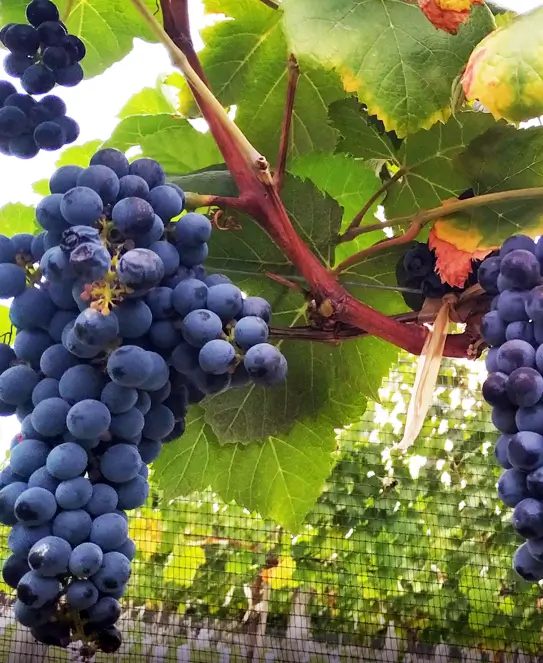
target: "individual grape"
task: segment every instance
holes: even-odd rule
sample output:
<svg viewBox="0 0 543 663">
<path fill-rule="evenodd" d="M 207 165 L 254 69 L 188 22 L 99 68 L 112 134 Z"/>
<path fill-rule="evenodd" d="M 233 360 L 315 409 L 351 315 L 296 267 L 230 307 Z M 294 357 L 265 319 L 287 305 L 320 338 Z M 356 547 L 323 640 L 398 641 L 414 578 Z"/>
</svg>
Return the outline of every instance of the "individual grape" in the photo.
<svg viewBox="0 0 543 663">
<path fill-rule="evenodd" d="M 534 330 L 534 322 L 518 321 L 516 322 L 512 322 L 507 325 L 505 333 L 506 340 L 523 340 L 533 345 L 535 341 Z"/>
<path fill-rule="evenodd" d="M 104 204 L 114 204 L 119 193 L 119 179 L 112 169 L 104 165 L 91 165 L 80 173 L 77 182 L 77 186 L 87 187 L 93 190 L 99 194 Z"/>
<path fill-rule="evenodd" d="M 151 374 L 153 367 L 152 359 L 146 351 L 136 346 L 127 345 L 119 348 L 112 352 L 107 361 L 107 372 L 112 381 L 122 386 L 129 387 L 140 387 Z"/>
<path fill-rule="evenodd" d="M 67 223 L 74 226 L 79 225 L 86 225 L 93 226 L 98 220 L 103 212 L 103 204 L 99 195 L 93 190 L 87 187 L 77 186 L 64 193 L 60 206 L 61 212 Z"/>
<path fill-rule="evenodd" d="M 211 223 L 207 217 L 201 214 L 194 212 L 189 212 L 182 217 L 174 226 L 174 237 L 175 241 L 178 246 L 197 247 L 206 242 L 210 239 L 212 228 Z"/>
<path fill-rule="evenodd" d="M 530 539 L 543 537 L 543 503 L 533 498 L 526 498 L 518 503 L 513 511 L 512 522 L 513 527 L 522 537 Z"/>
<path fill-rule="evenodd" d="M 121 632 L 115 627 L 109 627 L 98 632 L 98 638 L 97 642 L 100 650 L 106 653 L 114 653 L 118 651 L 122 645 L 123 640 Z"/>
<path fill-rule="evenodd" d="M 92 485 L 89 480 L 83 477 L 77 477 L 60 483 L 55 492 L 56 499 L 59 506 L 66 510 L 83 508 L 92 497 L 93 489 Z"/>
<path fill-rule="evenodd" d="M 59 246 L 46 250 L 40 262 L 40 269 L 42 274 L 49 282 L 54 283 L 62 281 L 68 281 L 72 282 L 76 275 L 66 255 Z"/>
<path fill-rule="evenodd" d="M 98 624 L 102 629 L 113 624 L 118 621 L 121 613 L 121 608 L 119 602 L 111 596 L 104 596 L 93 606 L 88 611 L 89 624 L 95 629 Z"/>
<path fill-rule="evenodd" d="M 28 526 L 34 527 L 48 523 L 54 516 L 57 510 L 57 504 L 53 495 L 45 489 L 37 487 L 32 487 L 20 494 L 15 503 L 14 512 L 17 520 Z"/>
<path fill-rule="evenodd" d="M 486 402 L 493 406 L 498 406 L 511 407 L 512 402 L 509 398 L 507 389 L 508 377 L 506 374 L 498 372 L 489 374 L 482 387 L 482 395 Z"/>
<path fill-rule="evenodd" d="M 70 405 L 64 400 L 58 397 L 53 397 L 41 401 L 35 408 L 31 415 L 31 419 L 32 425 L 38 433 L 46 437 L 55 437 L 61 435 L 66 429 L 66 421 L 67 415 L 70 409 Z"/>
<path fill-rule="evenodd" d="M 71 64 L 69 55 L 66 49 L 61 46 L 49 46 L 44 49 L 42 56 L 42 62 L 48 69 L 53 70 L 64 68 L 68 67 Z M 54 75 L 52 75 L 53 81 L 56 82 Z"/>
<path fill-rule="evenodd" d="M 526 478 L 527 490 L 528 494 L 524 496 L 526 497 L 531 496 L 539 499 L 543 499 L 543 467 L 539 467 L 528 474 Z"/>
<path fill-rule="evenodd" d="M 58 116 L 60 117 L 55 117 L 53 121 L 60 126 L 66 136 L 65 144 L 70 144 L 76 141 L 79 136 L 80 132 L 80 128 L 76 121 L 70 117 L 64 116 Z"/>
<path fill-rule="evenodd" d="M 219 338 L 222 334 L 222 327 L 223 323 L 217 314 L 209 310 L 203 309 L 197 309 L 190 312 L 184 317 L 181 328 L 184 338 L 190 345 L 200 348 L 210 341 Z"/>
<path fill-rule="evenodd" d="M 28 439 L 20 442 L 16 447 L 12 449 L 10 457 L 10 463 L 12 470 L 26 480 L 35 471 L 45 464 L 49 451 L 49 446 L 44 442 L 37 440 Z"/>
<path fill-rule="evenodd" d="M 0 375 L 0 399 L 5 403 L 17 406 L 21 405 L 30 399 L 33 390 L 38 383 L 40 379 L 37 373 L 31 368 L 25 365 L 21 364 L 9 368 Z"/>
<path fill-rule="evenodd" d="M 153 243 L 160 240 L 164 234 L 164 224 L 160 218 L 156 215 L 155 215 L 152 227 L 150 231 L 144 234 L 138 235 L 134 240 L 137 248 L 147 248 Z"/>
<path fill-rule="evenodd" d="M 108 430 L 111 420 L 111 414 L 105 405 L 97 400 L 89 399 L 85 399 L 73 405 L 68 414 L 67 419 L 67 426 L 69 431 L 73 434 L 76 439 L 93 439 L 98 438 Z"/>
<path fill-rule="evenodd" d="M 28 126 L 27 118 L 23 111 L 13 106 L 6 106 L 0 109 L 0 136 L 7 138 L 16 138 L 25 132 Z"/>
<path fill-rule="evenodd" d="M 90 541 L 100 547 L 104 553 L 110 552 L 123 544 L 126 540 L 128 536 L 128 523 L 119 515 L 112 512 L 96 517 L 92 525 L 90 536 Z"/>
<path fill-rule="evenodd" d="M 149 249 L 137 248 L 129 251 L 124 254 L 119 261 L 117 268 L 117 275 L 120 282 L 140 293 L 145 294 L 152 288 L 159 284 L 164 276 L 164 265 L 160 257 L 155 253 Z"/>
<path fill-rule="evenodd" d="M 171 362 L 175 369 L 180 373 L 188 375 L 199 368 L 199 351 L 187 343 L 183 342 L 174 348 L 171 357 Z"/>
<path fill-rule="evenodd" d="M 497 310 L 491 311 L 484 315 L 481 322 L 481 334 L 486 343 L 493 346 L 499 346 L 506 342 L 506 325 Z"/>
<path fill-rule="evenodd" d="M 39 624 L 30 628 L 30 632 L 37 642 L 50 646 L 55 646 L 65 648 L 69 646 L 72 640 L 70 631 L 70 627 L 68 623 L 51 621 L 43 624 Z"/>
<path fill-rule="evenodd" d="M 164 275 L 167 276 L 174 274 L 179 266 L 180 262 L 179 254 L 174 245 L 173 245 L 167 241 L 159 241 L 152 243 L 149 247 L 149 249 L 158 255 L 164 266 Z"/>
<path fill-rule="evenodd" d="M 31 247 L 32 258 L 34 262 L 40 262 L 41 258 L 45 252 L 44 243 L 44 239 L 47 231 L 43 231 L 36 235 L 33 240 Z"/>
<path fill-rule="evenodd" d="M 14 513 L 15 504 L 20 495 L 24 493 L 28 488 L 27 484 L 21 481 L 16 481 L 4 487 L 0 490 L 0 522 L 6 525 L 12 526 L 18 521 Z"/>
<path fill-rule="evenodd" d="M 123 152 L 114 148 L 104 148 L 99 150 L 90 158 L 90 166 L 98 165 L 105 166 L 114 171 L 118 178 L 121 178 L 129 174 L 129 163 Z"/>
<path fill-rule="evenodd" d="M 138 474 L 130 481 L 122 483 L 118 488 L 118 506 L 126 510 L 130 510 L 142 507 L 147 500 L 149 493 L 149 486 L 148 481 Z M 158 452 L 155 457 L 159 454 L 162 446 L 160 442 L 151 442 L 152 445 L 158 446 Z M 144 445 L 148 444 L 145 441 L 141 443 L 144 447 L 144 453 L 148 452 Z M 151 462 L 155 459 L 151 457 L 145 462 Z M 116 547 L 121 552 L 123 551 Z"/>
<path fill-rule="evenodd" d="M 158 320 L 151 325 L 148 334 L 151 344 L 158 349 L 163 350 L 171 350 L 180 342 L 180 333 L 172 320 Z"/>
<path fill-rule="evenodd" d="M 67 143 L 67 137 L 65 132 L 61 126 L 55 122 L 51 121 L 46 121 L 38 125 L 34 131 L 33 138 L 37 146 L 41 149 L 51 151 L 57 150 Z"/>
<path fill-rule="evenodd" d="M 150 189 L 165 184 L 166 176 L 164 170 L 158 162 L 149 158 L 139 158 L 132 162 L 129 167 L 129 173 L 133 175 L 137 175 L 146 181 Z"/>
<path fill-rule="evenodd" d="M 112 221 L 119 232 L 125 237 L 130 238 L 134 238 L 149 232 L 153 227 L 155 216 L 154 210 L 146 200 L 136 197 L 128 197 L 120 200 L 114 206 L 112 212 Z"/>
<path fill-rule="evenodd" d="M 76 308 L 76 304 L 74 300 L 72 292 L 73 288 L 73 281 L 69 280 L 62 280 L 64 281 L 50 282 L 46 284 L 49 295 L 52 301 L 58 309 L 73 312 Z M 60 341 L 62 338 L 62 331 L 68 322 L 73 322 L 76 316 L 72 316 L 69 320 L 66 320 L 63 328 L 59 330 L 60 334 Z M 71 264 L 68 269 L 72 270 Z"/>
<path fill-rule="evenodd" d="M 59 381 L 66 371 L 79 363 L 77 357 L 73 356 L 62 344 L 54 344 L 45 350 L 41 357 L 40 366 L 41 370 L 46 377 L 53 378 Z"/>
<path fill-rule="evenodd" d="M 154 320 L 162 320 L 170 318 L 175 315 L 175 310 L 173 304 L 173 289 L 164 286 L 160 286 L 150 291 L 145 300 L 147 305 L 151 311 L 152 316 Z"/>
<path fill-rule="evenodd" d="M 211 287 L 215 285 L 232 283 L 231 281 L 227 276 L 218 273 L 214 273 L 207 276 L 203 279 L 204 283 L 209 287 Z"/>
<path fill-rule="evenodd" d="M 507 469 L 501 476 L 498 482 L 498 496 L 505 505 L 513 508 L 522 500 L 530 497 L 530 492 L 527 485 L 527 474 L 517 469 Z"/>
<path fill-rule="evenodd" d="M 85 541 L 88 537 L 90 533 L 92 525 L 92 520 L 90 515 L 84 510 L 70 510 L 68 511 L 61 511 L 54 519 L 52 525 L 52 531 L 54 535 L 66 540 L 74 548 Z"/>
<path fill-rule="evenodd" d="M 150 409 L 152 404 L 150 396 L 148 392 L 144 391 L 138 391 L 138 399 L 135 405 L 140 411 L 144 416 Z"/>
<path fill-rule="evenodd" d="M 44 378 L 37 384 L 32 393 L 32 402 L 34 406 L 36 406 L 43 401 L 50 398 L 54 398 L 59 396 L 59 381 L 53 378 Z"/>
<path fill-rule="evenodd" d="M 504 373 L 509 374 L 517 368 L 526 367 L 534 367 L 535 363 L 535 351 L 532 345 L 524 341 L 519 340 L 507 341 L 498 349 L 497 360 L 498 369 Z"/>
<path fill-rule="evenodd" d="M 59 21 L 59 12 L 55 4 L 49 0 L 33 0 L 26 6 L 26 17 L 28 21 L 32 26 L 37 27 L 47 21 Z"/>
<path fill-rule="evenodd" d="M 23 24 L 13 24 L 6 32 L 3 37 L 3 44 L 12 52 L 24 55 L 31 56 L 35 55 L 40 45 L 40 35 L 34 27 Z"/>
<path fill-rule="evenodd" d="M 140 177 L 135 175 L 125 175 L 119 178 L 119 185 L 118 200 L 121 200 L 125 198 L 139 198 L 147 200 L 149 192 L 149 187 L 146 181 Z"/>
<path fill-rule="evenodd" d="M 172 385 L 169 379 L 161 388 L 150 393 L 151 400 L 153 405 L 157 405 L 163 403 L 170 395 L 172 391 Z"/>
<path fill-rule="evenodd" d="M 3 62 L 4 71 L 11 77 L 20 78 L 29 67 L 35 63 L 33 58 L 23 54 L 9 53 L 5 58 Z"/>
<path fill-rule="evenodd" d="M 9 144 L 9 154 L 21 159 L 30 159 L 37 155 L 39 151 L 39 149 L 32 135 L 28 134 L 24 134 L 10 139 Z"/>
<path fill-rule="evenodd" d="M 15 86 L 11 83 L 7 81 L 0 81 L 0 106 L 3 106 L 5 101 L 12 95 L 17 93 Z"/>
<path fill-rule="evenodd" d="M 122 554 L 126 557 L 131 561 L 135 558 L 136 554 L 136 545 L 134 541 L 129 537 L 126 540 L 116 551 Z"/>
<path fill-rule="evenodd" d="M 117 414 L 112 416 L 109 432 L 114 436 L 125 439 L 130 439 L 142 433 L 144 425 L 144 416 L 137 408 L 133 407 L 124 413 Z"/>
<path fill-rule="evenodd" d="M 509 253 L 515 250 L 525 250 L 535 254 L 535 245 L 534 240 L 527 236 L 518 234 L 520 235 L 515 235 L 508 238 L 503 242 L 499 252 L 499 257 L 504 258 Z"/>
<path fill-rule="evenodd" d="M 539 562 L 543 562 L 543 539 L 539 538 L 529 540 L 526 544 L 529 554 L 536 560 Z"/>
<path fill-rule="evenodd" d="M 60 209 L 60 205 L 62 198 L 61 193 L 53 193 L 41 199 L 36 208 L 36 218 L 41 227 L 47 230 L 58 232 L 62 232 L 69 227 L 62 215 Z"/>
<path fill-rule="evenodd" d="M 543 436 L 537 433 L 527 430 L 523 430 L 510 438 L 508 448 L 508 459 L 514 468 L 528 472 L 532 471 L 543 465 Z"/>
<path fill-rule="evenodd" d="M 253 316 L 263 319 L 268 325 L 271 319 L 272 313 L 270 304 L 264 299 L 260 297 L 256 297 L 248 297 L 244 299 L 242 309 L 239 317 L 244 318 L 242 317 Z"/>
<path fill-rule="evenodd" d="M 64 101 L 56 95 L 47 95 L 40 100 L 39 104 L 48 114 L 52 118 L 57 118 L 66 114 L 67 108 Z M 72 186 L 67 187 L 65 191 L 60 191 L 60 193 L 64 193 L 75 185 L 75 181 Z M 66 168 L 76 169 L 79 166 L 67 166 Z M 50 186 L 51 193 L 56 193 L 51 187 L 51 181 Z M 65 167 L 61 167 L 60 170 Z"/>
<path fill-rule="evenodd" d="M 44 250 L 51 248 L 59 244 L 61 240 L 62 233 L 59 233 L 51 231 L 46 231 L 43 242 L 44 246 Z"/>
<path fill-rule="evenodd" d="M 40 358 L 44 351 L 54 343 L 48 333 L 42 330 L 32 329 L 30 330 L 20 330 L 17 334 L 13 345 L 17 359 L 27 362 L 35 370 L 39 370 Z"/>
<path fill-rule="evenodd" d="M 68 565 L 72 551 L 70 544 L 65 540 L 55 536 L 48 536 L 41 539 L 33 545 L 28 555 L 28 562 L 32 570 L 36 571 L 40 576 L 47 577 L 54 577 L 66 573 L 68 569 Z"/>
<path fill-rule="evenodd" d="M 267 342 L 269 334 L 269 327 L 263 319 L 255 316 L 246 316 L 237 321 L 234 331 L 234 341 L 243 349 L 248 349 L 253 346 L 258 344 Z"/>
<path fill-rule="evenodd" d="M 204 282 L 197 279 L 187 279 L 182 281 L 173 289 L 171 299 L 174 308 L 180 315 L 184 317 L 190 312 L 199 309 L 205 309 L 206 307 L 208 289 Z"/>
<path fill-rule="evenodd" d="M 87 578 L 97 573 L 101 566 L 103 559 L 103 553 L 100 547 L 95 544 L 90 542 L 86 542 L 75 547 L 71 553 L 69 561 L 69 571 L 76 577 L 82 579 Z"/>
<path fill-rule="evenodd" d="M 499 296 L 497 309 L 500 317 L 506 322 L 529 320 L 526 311 L 527 292 L 521 291 L 506 289 Z"/>
<path fill-rule="evenodd" d="M 138 391 L 134 388 L 124 387 L 113 382 L 108 382 L 104 387 L 99 398 L 108 408 L 112 414 L 121 414 L 127 412 L 136 405 L 138 398 Z"/>
<path fill-rule="evenodd" d="M 86 504 L 85 509 L 94 517 L 100 516 L 112 512 L 117 508 L 118 502 L 118 498 L 117 491 L 107 484 L 97 483 L 93 487 L 93 493 L 88 503 Z"/>
<path fill-rule="evenodd" d="M 162 404 L 153 406 L 145 416 L 145 425 L 143 429 L 144 436 L 153 440 L 160 440 L 167 436 L 173 429 L 175 422 L 173 414 L 169 408 Z"/>
<path fill-rule="evenodd" d="M 99 598 L 99 594 L 98 590 L 90 580 L 77 580 L 71 582 L 66 589 L 66 598 L 69 606 L 76 610 L 85 610 L 96 604 Z"/>
<path fill-rule="evenodd" d="M 207 373 L 218 375 L 228 372 L 233 366 L 235 362 L 235 351 L 232 345 L 227 341 L 221 339 L 218 339 L 207 342 L 201 349 L 199 355 L 199 363 L 201 368 Z"/>
<path fill-rule="evenodd" d="M 42 488 L 54 494 L 61 481 L 57 479 L 50 474 L 45 466 L 42 466 L 31 474 L 28 480 L 28 488 L 37 487 Z"/>
<path fill-rule="evenodd" d="M 79 84 L 84 79 L 84 73 L 80 64 L 77 62 L 66 67 L 55 69 L 54 74 L 55 80 L 57 84 L 66 87 L 73 87 Z"/>
<path fill-rule="evenodd" d="M 100 460 L 100 470 L 104 477 L 109 481 L 117 483 L 128 481 L 137 475 L 141 464 L 141 460 L 137 447 L 127 444 L 115 444 L 104 453 Z"/>
<path fill-rule="evenodd" d="M 543 367 L 543 346 L 540 345 L 536 351 L 535 360 L 536 365 L 539 371 L 541 372 L 541 367 Z"/>
<path fill-rule="evenodd" d="M 11 554 L 4 562 L 2 570 L 2 576 L 5 583 L 15 590 L 20 580 L 30 569 L 26 557 Z"/>
<path fill-rule="evenodd" d="M 187 267 L 193 267 L 205 261 L 208 255 L 209 249 L 207 243 L 204 243 L 194 247 L 179 245 L 177 247 L 181 263 Z"/>
<path fill-rule="evenodd" d="M 264 343 L 251 347 L 247 352 L 244 359 L 244 365 L 251 378 L 255 383 L 270 386 L 276 385 L 285 380 L 287 373 L 287 364 L 286 360 L 279 350 L 270 344 Z"/>
<path fill-rule="evenodd" d="M 110 315 L 105 315 L 94 309 L 90 308 L 80 313 L 74 324 L 74 333 L 78 340 L 85 344 L 94 346 L 105 347 L 117 338 L 119 331 L 119 326 L 117 317 Z"/>
<path fill-rule="evenodd" d="M 13 235 L 11 239 L 15 247 L 16 254 L 21 256 L 27 259 L 31 259 L 31 244 L 33 239 L 33 235 L 29 233 L 20 233 Z"/>
<path fill-rule="evenodd" d="M 89 242 L 78 245 L 70 254 L 70 263 L 76 275 L 88 283 L 102 280 L 111 268 L 111 258 L 106 248 L 100 245 Z"/>
<path fill-rule="evenodd" d="M 83 474 L 87 466 L 88 458 L 87 452 L 79 445 L 75 443 L 67 442 L 59 445 L 52 449 L 47 457 L 46 466 L 51 475 L 62 481 L 75 478 Z M 81 404 L 71 407 L 70 413 L 76 407 Z M 87 403 L 85 400 L 80 403 Z"/>
<path fill-rule="evenodd" d="M 40 608 L 50 601 L 54 601 L 59 595 L 61 591 L 61 586 L 58 580 L 51 578 L 45 578 L 34 571 L 30 571 L 22 577 L 17 588 L 17 596 L 20 601 L 29 607 Z"/>
<path fill-rule="evenodd" d="M 157 353 L 148 350 L 147 355 L 151 362 L 152 368 L 150 373 L 146 380 L 140 387 L 143 390 L 151 392 L 162 389 L 169 379 L 169 368 L 164 358 Z"/>
<path fill-rule="evenodd" d="M 105 553 L 101 569 L 92 578 L 92 580 L 99 590 L 101 592 L 105 594 L 112 594 L 123 588 L 130 578 L 130 562 L 123 554 L 113 551 Z"/>
<path fill-rule="evenodd" d="M 19 600 L 16 600 L 13 605 L 14 615 L 17 622 L 26 627 L 31 628 L 35 628 L 44 624 L 49 628 L 49 621 L 53 613 L 52 605 L 48 604 L 40 608 L 32 608 L 26 605 Z"/>
<path fill-rule="evenodd" d="M 8 546 L 11 552 L 15 554 L 26 558 L 31 549 L 34 544 L 43 538 L 51 534 L 51 528 L 50 524 L 43 525 L 35 527 L 29 527 L 18 522 L 11 530 L 8 536 Z"/>
<path fill-rule="evenodd" d="M 536 560 L 530 553 L 527 543 L 523 543 L 516 551 L 513 560 L 513 568 L 519 577 L 530 582 L 539 582 L 539 580 L 543 579 L 543 563 Z"/>
<path fill-rule="evenodd" d="M 68 225 L 60 214 L 60 202 L 62 199 L 62 194 L 77 186 L 77 182 L 78 178 L 84 169 L 82 167 L 73 165 L 62 166 L 54 172 L 49 181 L 49 187 L 52 195 L 43 199 L 38 206 L 53 195 L 58 202 L 58 213 L 64 224 L 62 230 L 66 229 Z M 38 216 L 38 222 L 45 228 L 49 230 L 50 228 L 42 224 Z M 56 213 L 54 218 L 57 218 Z"/>
<path fill-rule="evenodd" d="M 124 339 L 138 338 L 147 333 L 153 321 L 153 313 L 147 304 L 141 300 L 137 299 L 135 300 L 126 300 L 114 309 L 113 314 L 118 320 L 119 333 Z"/>
<path fill-rule="evenodd" d="M 521 407 L 529 407 L 535 405 L 543 395 L 543 378 L 539 372 L 531 368 L 523 367 L 513 371 L 509 376 L 507 383 L 507 395 L 512 403 Z"/>
<path fill-rule="evenodd" d="M 522 408 L 519 408 L 516 414 L 516 423 L 519 430 L 524 431 L 530 431 L 539 433 L 543 433 L 543 405 L 538 403 L 534 406 Z"/>
<path fill-rule="evenodd" d="M 29 66 L 25 71 L 21 78 L 21 85 L 26 92 L 31 95 L 38 95 L 45 94 L 51 91 L 55 85 L 55 76 L 52 71 L 42 64 L 37 63 Z"/>
<path fill-rule="evenodd" d="M 160 185 L 153 188 L 148 195 L 148 200 L 157 215 L 165 222 L 169 222 L 180 214 L 183 209 L 184 204 L 184 200 L 175 189 L 167 185 Z"/>
</svg>

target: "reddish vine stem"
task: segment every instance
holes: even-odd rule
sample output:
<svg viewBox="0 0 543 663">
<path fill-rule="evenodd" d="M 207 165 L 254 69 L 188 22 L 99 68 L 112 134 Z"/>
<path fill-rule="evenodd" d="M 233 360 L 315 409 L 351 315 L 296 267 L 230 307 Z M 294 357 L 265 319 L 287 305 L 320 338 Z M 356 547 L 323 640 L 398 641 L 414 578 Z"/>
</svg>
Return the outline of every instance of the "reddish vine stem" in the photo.
<svg viewBox="0 0 543 663">
<path fill-rule="evenodd" d="M 169 16 L 175 25 L 166 24 L 171 32 L 171 36 L 158 24 L 143 0 L 131 0 L 134 5 L 157 37 L 166 47 L 174 64 L 179 67 L 187 79 L 199 107 L 221 152 L 244 201 L 243 210 L 255 219 L 269 235 L 306 280 L 319 309 L 331 311 L 334 321 L 344 323 L 364 330 L 412 353 L 419 354 L 423 347 L 428 331 L 423 325 L 405 325 L 384 315 L 359 301 L 345 290 L 295 231 L 272 178 L 266 159 L 259 154 L 228 116 L 224 109 L 201 80 L 188 60 L 186 39 L 179 39 L 179 34 L 186 29 L 185 13 L 180 14 L 178 8 L 183 8 L 188 0 L 171 0 Z M 463 334 L 449 336 L 445 349 L 445 356 L 464 357 L 471 355 L 472 339 Z"/>
<path fill-rule="evenodd" d="M 300 74 L 299 66 L 296 57 L 291 53 L 288 62 L 288 81 L 285 107 L 282 125 L 279 150 L 277 165 L 274 175 L 274 184 L 280 192 L 283 188 L 284 178 L 286 168 L 292 123 L 294 105 L 297 86 Z"/>
</svg>

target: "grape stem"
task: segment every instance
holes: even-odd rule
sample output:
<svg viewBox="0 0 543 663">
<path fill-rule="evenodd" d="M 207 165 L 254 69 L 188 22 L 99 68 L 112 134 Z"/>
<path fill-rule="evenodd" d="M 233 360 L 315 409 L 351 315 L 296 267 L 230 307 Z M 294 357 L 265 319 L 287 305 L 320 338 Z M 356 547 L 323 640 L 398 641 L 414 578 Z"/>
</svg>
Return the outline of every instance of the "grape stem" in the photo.
<svg viewBox="0 0 543 663">
<path fill-rule="evenodd" d="M 300 74 L 300 69 L 296 57 L 290 53 L 287 67 L 288 69 L 288 83 L 287 87 L 285 108 L 283 118 L 277 164 L 274 174 L 274 183 L 277 189 L 281 192 L 284 182 L 284 177 L 286 168 L 292 123 L 293 111 L 297 86 Z"/>
<path fill-rule="evenodd" d="M 379 312 L 359 301 L 344 289 L 337 279 L 320 261 L 296 232 L 282 202 L 267 161 L 251 144 L 233 121 L 197 72 L 203 73 L 190 39 L 190 28 L 188 21 L 187 0 L 161 0 L 166 30 L 157 21 L 143 0 L 130 0 L 157 38 L 166 48 L 174 65 L 178 67 L 184 75 L 211 133 L 240 192 L 236 207 L 253 218 L 271 238 L 305 279 L 310 289 L 318 310 L 325 310 L 331 322 L 346 324 L 379 337 L 414 354 L 421 354 L 428 331 L 423 324 L 406 325 Z M 478 339 L 465 334 L 449 335 L 444 352 L 445 356 L 456 357 L 474 356 L 473 345 Z"/>
</svg>

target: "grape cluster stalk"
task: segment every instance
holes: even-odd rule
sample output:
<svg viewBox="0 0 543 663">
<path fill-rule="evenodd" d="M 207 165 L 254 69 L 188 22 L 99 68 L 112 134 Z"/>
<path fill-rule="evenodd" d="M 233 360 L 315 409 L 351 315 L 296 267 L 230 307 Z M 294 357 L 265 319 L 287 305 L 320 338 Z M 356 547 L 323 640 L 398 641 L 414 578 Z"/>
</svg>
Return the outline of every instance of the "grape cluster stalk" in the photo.
<svg viewBox="0 0 543 663">
<path fill-rule="evenodd" d="M 482 337 L 490 347 L 486 357 L 486 364 L 489 374 L 482 387 L 483 398 L 492 406 L 492 422 L 501 434 L 495 446 L 496 459 L 504 470 L 498 482 L 498 495 L 504 504 L 513 509 L 512 526 L 525 541 L 514 553 L 513 567 L 519 576 L 528 582 L 538 582 L 543 579 L 543 277 L 543 239 L 536 242 L 524 235 L 515 235 L 505 241 L 497 254 L 484 260 L 479 269 L 479 283 L 488 294 L 493 296 L 491 310 L 482 318 Z"/>
<path fill-rule="evenodd" d="M 12 440 L 9 463 L 0 473 L 0 522 L 12 528 L 7 543 L 12 554 L 3 565 L 3 580 L 16 591 L 15 616 L 40 642 L 64 647 L 76 639 L 105 652 L 114 652 L 122 642 L 116 625 L 136 549 L 128 534 L 127 511 L 141 507 L 149 497 L 148 468 L 164 446 L 182 436 L 189 404 L 201 402 L 207 395 L 254 384 L 270 387 L 285 381 L 288 363 L 280 350 L 268 342 L 271 306 L 263 297 L 245 295 L 224 274 L 206 273 L 204 266 L 213 225 L 205 215 L 184 211 L 185 192 L 167 181 L 160 163 L 145 157 L 129 163 L 122 151 L 106 148 L 94 154 L 87 168 L 72 165 L 60 167 L 49 180 L 50 192 L 36 207 L 36 220 L 43 230 L 39 235 L 0 236 L 0 298 L 13 298 L 9 317 L 17 332 L 13 346 L 0 343 L 0 416 L 17 415 L 22 431 Z"/>
<path fill-rule="evenodd" d="M 8 23 L 0 29 L 0 41 L 9 51 L 3 62 L 4 71 L 11 77 L 18 80 L 25 93 L 18 93 L 14 84 L 8 81 L 0 81 L 0 153 L 26 159 L 36 156 L 40 150 L 54 151 L 75 141 L 79 135 L 79 127 L 75 121 L 66 115 L 66 106 L 58 96 L 48 94 L 57 85 L 72 87 L 83 81 L 84 73 L 80 63 L 86 55 L 86 47 L 80 38 L 70 34 L 60 18 L 57 6 L 50 0 L 32 0 L 26 8 L 27 24 Z M 34 95 L 48 95 L 37 102 Z"/>
</svg>

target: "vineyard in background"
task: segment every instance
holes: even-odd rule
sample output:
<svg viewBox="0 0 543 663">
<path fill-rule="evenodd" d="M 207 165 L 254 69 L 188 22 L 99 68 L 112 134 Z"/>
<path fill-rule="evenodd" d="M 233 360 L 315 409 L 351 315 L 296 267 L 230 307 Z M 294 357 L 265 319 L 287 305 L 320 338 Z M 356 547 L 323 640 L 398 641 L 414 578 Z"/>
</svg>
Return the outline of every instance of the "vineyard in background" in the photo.
<svg viewBox="0 0 543 663">
<path fill-rule="evenodd" d="M 223 643 L 244 642 L 264 616 L 267 620 L 266 635 L 279 641 L 295 632 L 329 647 L 390 647 L 390 624 L 403 646 L 450 644 L 496 651 L 517 649 L 536 654 L 540 645 L 542 595 L 538 587 L 519 581 L 511 569 L 511 556 L 518 542 L 509 524 L 510 514 L 496 498 L 495 484 L 500 472 L 493 455 L 494 434 L 487 409 L 478 396 L 484 365 L 451 361 L 443 367 L 431 414 L 415 447 L 402 460 L 389 452 L 394 442 L 398 442 L 414 377 L 415 363 L 405 355 L 382 386 L 380 403 L 370 405 L 362 420 L 338 432 L 338 462 L 317 504 L 295 537 L 270 522 L 233 504 L 226 504 L 210 491 L 165 503 L 155 486 L 147 504 L 130 523 L 130 532 L 139 547 L 125 606 L 123 629 L 131 632 L 122 651 L 142 654 L 146 641 L 172 653 L 192 639 L 216 638 Z M 7 556 L 7 528 L 1 532 L 1 551 Z M 214 645 L 212 661 L 221 660 Z M 265 601 L 264 615 L 256 597 Z"/>
</svg>

